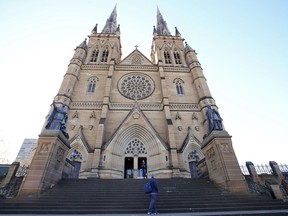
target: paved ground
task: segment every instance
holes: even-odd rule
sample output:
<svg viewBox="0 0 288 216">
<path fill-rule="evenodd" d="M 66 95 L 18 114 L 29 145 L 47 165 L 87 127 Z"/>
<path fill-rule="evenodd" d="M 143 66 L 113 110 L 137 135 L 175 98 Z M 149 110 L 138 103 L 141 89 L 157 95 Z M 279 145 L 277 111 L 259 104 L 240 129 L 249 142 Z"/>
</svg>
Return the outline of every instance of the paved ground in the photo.
<svg viewBox="0 0 288 216">
<path fill-rule="evenodd" d="M 208 212 L 188 213 L 165 213 L 161 214 L 160 212 L 159 216 L 166 216 L 221 216 L 230 215 L 228 216 L 237 215 L 242 215 L 244 216 L 250 214 L 261 214 L 266 213 L 262 216 L 266 215 L 269 216 L 274 214 L 272 213 L 283 213 L 283 216 L 288 215 L 288 209 L 286 210 L 276 210 L 250 211 L 240 211 L 212 212 Z M 78 214 L 77 215 L 78 216 L 143 216 L 148 214 L 81 214 L 83 215 Z M 45 216 L 76 216 L 76 215 L 70 214 L 45 214 Z M 7 214 L 10 216 L 35 216 L 38 214 Z"/>
</svg>

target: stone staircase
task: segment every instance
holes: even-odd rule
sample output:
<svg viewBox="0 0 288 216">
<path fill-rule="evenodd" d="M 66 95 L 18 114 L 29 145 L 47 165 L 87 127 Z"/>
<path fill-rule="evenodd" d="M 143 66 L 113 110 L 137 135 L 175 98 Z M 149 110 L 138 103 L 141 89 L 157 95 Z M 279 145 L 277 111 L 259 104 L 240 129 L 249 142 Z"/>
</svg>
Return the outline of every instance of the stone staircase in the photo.
<svg viewBox="0 0 288 216">
<path fill-rule="evenodd" d="M 119 180 L 113 179 L 109 180 L 99 179 L 66 179 L 59 182 L 55 187 L 44 193 L 38 198 L 28 198 L 24 199 L 19 197 L 12 199 L 0 200 L 0 214 L 112 214 L 145 213 L 147 210 L 149 202 L 149 195 L 143 193 L 143 187 L 147 179 L 125 179 Z M 156 206 L 160 213 L 170 213 L 223 212 L 228 211 L 275 210 L 288 212 L 288 203 L 254 195 L 246 195 L 232 194 L 222 190 L 207 179 L 158 179 L 158 183 L 160 192 L 158 198 Z M 281 213 L 269 214 L 270 215 L 287 215 Z M 263 215 L 265 214 L 247 214 L 245 215 Z"/>
</svg>

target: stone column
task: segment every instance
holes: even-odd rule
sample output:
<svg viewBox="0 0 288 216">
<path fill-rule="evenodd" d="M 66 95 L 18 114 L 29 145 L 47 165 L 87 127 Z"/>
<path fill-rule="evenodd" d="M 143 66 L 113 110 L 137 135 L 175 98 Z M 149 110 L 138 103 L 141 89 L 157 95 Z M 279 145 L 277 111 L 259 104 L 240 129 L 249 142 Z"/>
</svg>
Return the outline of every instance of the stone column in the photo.
<svg viewBox="0 0 288 216">
<path fill-rule="evenodd" d="M 136 179 L 138 178 L 138 172 L 139 174 L 138 165 L 138 150 L 135 149 L 134 155 L 133 166 L 134 171 L 133 172 L 133 178 Z"/>
<path fill-rule="evenodd" d="M 278 199 L 284 199 L 284 195 L 281 191 L 280 186 L 282 184 L 282 180 L 285 179 L 285 178 L 280 170 L 279 166 L 278 165 L 275 161 L 270 161 L 269 164 L 273 172 L 273 174 L 276 178 L 277 180 L 277 184 L 276 182 L 271 184 L 270 186 L 277 200 Z"/>
<path fill-rule="evenodd" d="M 285 178 L 280 170 L 279 166 L 278 165 L 275 161 L 270 161 L 269 164 L 273 172 L 273 175 L 277 178 L 278 184 L 281 184 L 283 179 L 285 179 Z"/>
<path fill-rule="evenodd" d="M 262 180 L 261 179 L 257 173 L 255 167 L 253 163 L 249 161 L 250 162 L 246 162 L 246 166 L 249 172 L 249 173 L 251 176 L 254 182 L 258 184 L 263 184 Z"/>
<path fill-rule="evenodd" d="M 34 156 L 31 163 L 30 168 L 26 177 L 25 178 L 19 193 L 20 196 L 33 197 L 38 196 L 42 192 L 49 188 L 53 187 L 60 180 L 61 180 L 65 162 L 70 146 L 69 142 L 62 132 L 58 130 L 44 130 L 39 136 L 37 148 Z"/>
<path fill-rule="evenodd" d="M 203 141 L 202 149 L 205 156 L 209 174 L 209 178 L 221 187 L 231 192 L 248 193 L 248 187 L 245 180 L 239 165 L 235 154 L 233 149 L 232 144 L 231 136 L 225 131 L 212 131 Z"/>
</svg>

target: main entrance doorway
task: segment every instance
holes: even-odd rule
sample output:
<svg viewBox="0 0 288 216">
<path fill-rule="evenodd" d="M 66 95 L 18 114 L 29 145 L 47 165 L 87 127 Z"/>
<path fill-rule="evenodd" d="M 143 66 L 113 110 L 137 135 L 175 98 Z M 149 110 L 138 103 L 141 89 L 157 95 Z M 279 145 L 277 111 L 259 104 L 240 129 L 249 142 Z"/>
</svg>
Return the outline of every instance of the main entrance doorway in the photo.
<svg viewBox="0 0 288 216">
<path fill-rule="evenodd" d="M 124 178 L 146 178 L 147 176 L 147 158 L 143 157 L 127 157 L 125 158 L 124 173 Z"/>
<path fill-rule="evenodd" d="M 133 157 L 126 157 L 125 159 L 124 174 L 124 178 L 133 178 L 134 161 Z"/>
</svg>

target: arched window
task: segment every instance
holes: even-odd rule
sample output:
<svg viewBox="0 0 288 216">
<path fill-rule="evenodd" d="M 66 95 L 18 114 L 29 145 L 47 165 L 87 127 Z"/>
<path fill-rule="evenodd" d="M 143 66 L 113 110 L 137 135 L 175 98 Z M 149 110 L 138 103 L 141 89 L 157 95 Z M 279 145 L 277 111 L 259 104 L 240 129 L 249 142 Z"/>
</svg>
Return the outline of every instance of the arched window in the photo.
<svg viewBox="0 0 288 216">
<path fill-rule="evenodd" d="M 166 64 L 171 64 L 171 60 L 169 51 L 167 50 L 165 50 L 164 53 L 164 59 Z"/>
<path fill-rule="evenodd" d="M 176 49 L 173 54 L 174 54 L 175 64 L 181 64 L 181 61 L 180 54 Z"/>
<path fill-rule="evenodd" d="M 96 62 L 99 54 L 99 49 L 94 49 L 96 50 L 93 50 L 90 60 L 90 62 Z"/>
<path fill-rule="evenodd" d="M 96 82 L 99 80 L 95 77 L 92 77 L 88 79 L 88 87 L 87 92 L 91 93 L 95 92 L 96 84 Z"/>
<path fill-rule="evenodd" d="M 105 48 L 102 53 L 101 63 L 102 62 L 107 62 L 108 60 L 109 51 L 108 48 Z"/>
<path fill-rule="evenodd" d="M 184 90 L 183 85 L 184 84 L 183 80 L 179 79 L 175 79 L 174 82 L 176 86 L 176 90 L 178 95 L 183 95 L 184 94 Z"/>
</svg>

